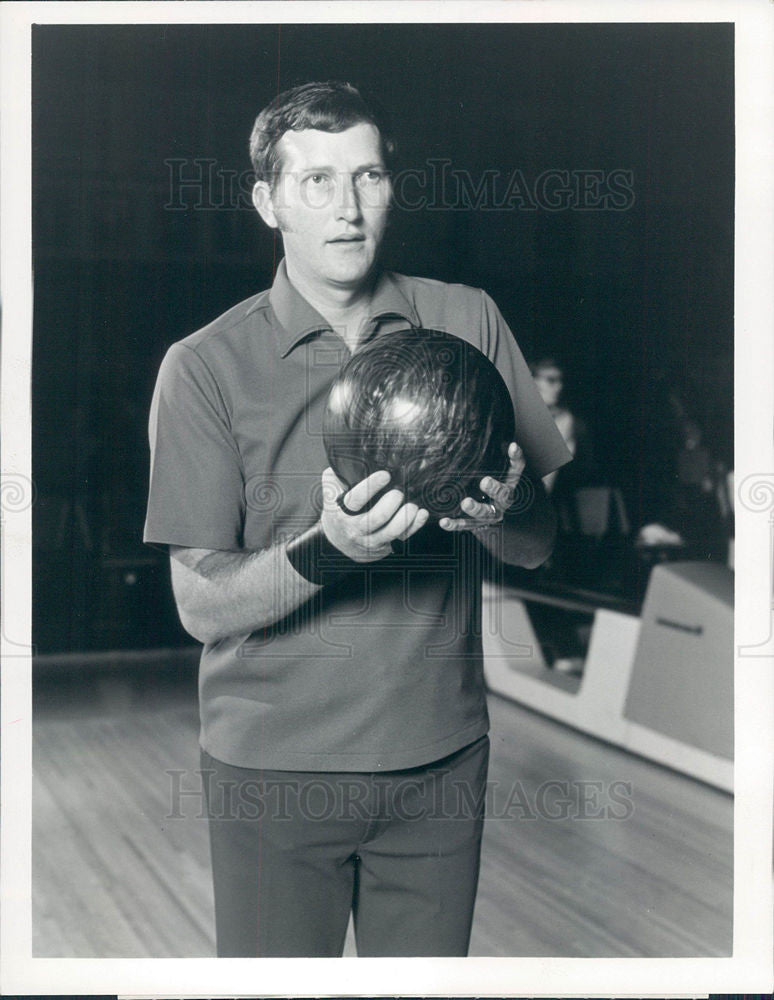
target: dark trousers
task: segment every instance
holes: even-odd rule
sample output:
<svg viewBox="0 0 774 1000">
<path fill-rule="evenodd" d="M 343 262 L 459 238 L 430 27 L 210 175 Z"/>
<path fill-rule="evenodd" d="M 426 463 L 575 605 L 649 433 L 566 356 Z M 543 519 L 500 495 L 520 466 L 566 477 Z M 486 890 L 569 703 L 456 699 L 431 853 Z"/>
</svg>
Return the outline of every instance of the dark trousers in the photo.
<svg viewBox="0 0 774 1000">
<path fill-rule="evenodd" d="M 218 761 L 201 751 L 202 776 L 207 800 L 214 888 L 218 956 L 223 957 L 338 957 L 342 952 L 351 910 L 359 956 L 463 956 L 467 954 L 478 878 L 490 740 L 485 736 L 461 750 L 427 766 L 382 773 L 270 771 L 238 768 Z"/>
</svg>

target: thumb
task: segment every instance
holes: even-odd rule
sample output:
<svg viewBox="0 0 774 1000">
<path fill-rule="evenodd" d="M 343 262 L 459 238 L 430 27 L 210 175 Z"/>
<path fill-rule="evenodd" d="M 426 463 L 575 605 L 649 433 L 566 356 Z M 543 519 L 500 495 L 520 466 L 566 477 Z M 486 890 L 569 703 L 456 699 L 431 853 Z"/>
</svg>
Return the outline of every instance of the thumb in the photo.
<svg viewBox="0 0 774 1000">
<path fill-rule="evenodd" d="M 511 442 L 508 449 L 508 456 L 510 465 L 509 472 L 509 478 L 518 479 L 522 474 L 526 466 L 526 462 L 523 451 L 516 442 Z"/>
</svg>

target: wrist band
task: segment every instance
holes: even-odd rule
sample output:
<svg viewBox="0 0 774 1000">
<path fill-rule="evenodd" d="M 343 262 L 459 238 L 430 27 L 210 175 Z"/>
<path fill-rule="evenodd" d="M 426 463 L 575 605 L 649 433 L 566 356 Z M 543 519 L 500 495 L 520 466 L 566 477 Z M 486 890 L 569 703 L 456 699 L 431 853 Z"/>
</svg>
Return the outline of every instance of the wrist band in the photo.
<svg viewBox="0 0 774 1000">
<path fill-rule="evenodd" d="M 351 559 L 334 546 L 327 537 L 319 521 L 312 528 L 289 542 L 286 547 L 286 554 L 293 568 L 307 581 L 319 585 L 330 582 L 345 575 L 353 568 L 359 565 L 356 561 Z"/>
</svg>

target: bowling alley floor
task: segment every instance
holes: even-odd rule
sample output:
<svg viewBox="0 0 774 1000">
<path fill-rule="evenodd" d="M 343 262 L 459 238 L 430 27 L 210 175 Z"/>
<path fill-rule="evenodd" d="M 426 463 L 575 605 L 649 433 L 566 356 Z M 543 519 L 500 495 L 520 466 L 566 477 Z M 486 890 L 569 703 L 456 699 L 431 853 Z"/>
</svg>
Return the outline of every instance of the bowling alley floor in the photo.
<svg viewBox="0 0 774 1000">
<path fill-rule="evenodd" d="M 492 748 L 486 832 L 470 955 L 478 956 L 721 956 L 730 954 L 732 941 L 732 797 L 586 736 L 492 694 L 490 702 Z M 214 955 L 207 827 L 196 785 L 198 721 L 194 662 L 188 652 L 137 665 L 115 661 L 98 669 L 63 665 L 36 675 L 33 774 L 33 953 L 40 957 L 198 957 Z M 350 932 L 345 954 L 356 954 Z"/>
</svg>

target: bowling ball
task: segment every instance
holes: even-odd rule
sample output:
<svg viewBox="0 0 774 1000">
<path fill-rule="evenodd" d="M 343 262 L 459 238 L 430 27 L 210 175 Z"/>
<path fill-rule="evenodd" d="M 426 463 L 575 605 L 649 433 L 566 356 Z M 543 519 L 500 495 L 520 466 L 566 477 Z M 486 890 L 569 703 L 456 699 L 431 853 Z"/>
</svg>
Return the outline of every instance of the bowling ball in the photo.
<svg viewBox="0 0 774 1000">
<path fill-rule="evenodd" d="M 485 499 L 478 486 L 484 474 L 502 480 L 508 466 L 507 447 L 514 437 L 514 413 L 509 391 L 495 366 L 481 351 L 462 339 L 445 332 L 423 329 L 406 329 L 380 336 L 357 351 L 344 365 L 330 391 L 323 419 L 323 437 L 329 464 L 348 489 L 377 470 L 387 469 L 393 478 L 387 488 L 402 488 L 407 500 L 427 509 L 433 518 L 464 515 L 459 506 L 464 496 Z"/>
</svg>

